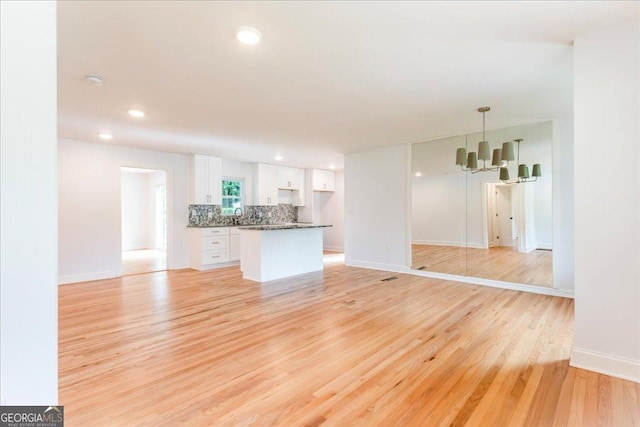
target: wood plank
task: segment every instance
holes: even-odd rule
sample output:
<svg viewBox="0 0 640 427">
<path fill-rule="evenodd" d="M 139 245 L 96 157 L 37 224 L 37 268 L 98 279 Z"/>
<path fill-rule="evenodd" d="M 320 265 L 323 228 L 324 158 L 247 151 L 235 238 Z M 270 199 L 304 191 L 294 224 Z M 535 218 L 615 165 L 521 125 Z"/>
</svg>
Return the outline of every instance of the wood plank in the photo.
<svg viewBox="0 0 640 427">
<path fill-rule="evenodd" d="M 382 282 L 389 272 L 352 268 L 333 262 L 321 272 L 260 284 L 242 279 L 238 266 L 201 272 L 185 270 L 152 273 L 59 287 L 59 371 L 60 403 L 65 405 L 66 425 L 325 425 L 553 425 L 631 425 L 638 422 L 638 386 L 629 382 L 568 367 L 573 335 L 573 300 L 399 274 L 397 280 Z"/>
</svg>

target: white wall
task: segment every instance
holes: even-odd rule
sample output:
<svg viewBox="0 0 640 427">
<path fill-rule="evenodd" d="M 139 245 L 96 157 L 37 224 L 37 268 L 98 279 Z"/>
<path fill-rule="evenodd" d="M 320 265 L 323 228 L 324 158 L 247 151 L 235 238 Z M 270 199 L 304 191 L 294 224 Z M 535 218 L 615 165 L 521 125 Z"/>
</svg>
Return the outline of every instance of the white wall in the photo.
<svg viewBox="0 0 640 427">
<path fill-rule="evenodd" d="M 57 358 L 57 264 L 56 141 L 57 126 L 56 99 L 56 2 L 0 2 L 0 69 L 1 105 L 0 180 L 1 184 L 0 241 L 0 405 L 54 405 L 58 403 Z"/>
<path fill-rule="evenodd" d="M 122 251 L 151 248 L 152 236 L 149 225 L 154 223 L 152 213 L 154 211 L 149 211 L 149 206 L 151 199 L 149 192 L 148 177 L 146 173 L 121 172 L 121 203 Z"/>
<path fill-rule="evenodd" d="M 120 170 L 122 166 L 167 170 L 167 222 L 168 244 L 167 253 L 168 269 L 183 268 L 189 266 L 188 237 L 187 233 L 188 211 L 189 155 L 126 148 L 100 144 L 60 140 L 58 144 L 59 238 L 59 283 L 67 283 L 113 277 L 121 274 L 121 209 Z"/>
<path fill-rule="evenodd" d="M 575 179 L 575 342 L 571 361 L 572 365 L 640 382 L 640 178 L 638 166 L 640 162 L 640 78 L 640 26 L 637 22 L 582 36 L 575 40 L 574 49 Z M 605 163 L 611 166 L 607 173 L 598 173 Z"/>
<path fill-rule="evenodd" d="M 348 155 L 345 159 L 345 175 L 344 179 L 345 191 L 345 261 L 346 265 L 388 269 L 403 269 L 410 265 L 411 256 L 410 249 L 410 219 L 409 215 L 410 187 L 408 176 L 409 166 L 409 147 L 405 145 L 396 145 Z"/>
</svg>

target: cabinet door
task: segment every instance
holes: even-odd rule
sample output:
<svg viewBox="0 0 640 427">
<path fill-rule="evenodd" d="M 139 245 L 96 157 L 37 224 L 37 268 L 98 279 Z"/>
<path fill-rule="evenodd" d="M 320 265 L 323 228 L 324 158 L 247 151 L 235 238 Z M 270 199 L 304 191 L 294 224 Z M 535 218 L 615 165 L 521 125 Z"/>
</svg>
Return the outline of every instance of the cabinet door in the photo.
<svg viewBox="0 0 640 427">
<path fill-rule="evenodd" d="M 294 169 L 289 167 L 279 166 L 278 169 L 278 188 L 283 189 L 290 189 L 294 188 L 293 185 L 293 173 Z"/>
<path fill-rule="evenodd" d="M 255 174 L 254 186 L 256 189 L 255 193 L 257 196 L 257 202 L 253 201 L 258 205 L 278 205 L 278 183 L 279 175 L 278 166 L 265 164 L 259 164 L 256 166 L 257 170 L 257 174 Z"/>
<path fill-rule="evenodd" d="M 221 158 L 203 155 L 194 154 L 193 159 L 193 172 L 194 198 L 193 203 L 198 204 L 221 205 Z"/>
<path fill-rule="evenodd" d="M 297 169 L 297 177 L 298 191 L 294 192 L 293 198 L 294 196 L 293 205 L 296 206 L 305 206 L 305 197 L 306 193 L 305 188 L 306 188 L 305 170 L 303 169 Z"/>
<path fill-rule="evenodd" d="M 221 158 L 217 157 L 208 157 L 208 180 L 210 200 L 210 204 L 218 205 L 222 205 L 222 171 Z"/>
<path fill-rule="evenodd" d="M 193 204 L 211 204 L 209 190 L 209 161 L 208 156 L 199 155 L 195 154 L 193 160 L 194 197 Z"/>
<path fill-rule="evenodd" d="M 229 237 L 229 261 L 235 261 L 240 260 L 240 234 L 231 234 Z"/>
<path fill-rule="evenodd" d="M 314 169 L 313 172 L 313 191 L 335 191 L 335 174 L 333 171 L 329 171 Z"/>
</svg>

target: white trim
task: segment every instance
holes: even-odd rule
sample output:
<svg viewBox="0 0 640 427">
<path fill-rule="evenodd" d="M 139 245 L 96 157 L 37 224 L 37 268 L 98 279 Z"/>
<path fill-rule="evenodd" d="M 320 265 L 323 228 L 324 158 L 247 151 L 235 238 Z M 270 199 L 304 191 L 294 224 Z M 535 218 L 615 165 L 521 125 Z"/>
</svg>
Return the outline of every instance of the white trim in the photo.
<svg viewBox="0 0 640 427">
<path fill-rule="evenodd" d="M 238 260 L 234 260 L 236 261 L 230 261 L 213 264 L 209 264 L 184 267 L 186 268 L 190 268 L 194 270 L 201 271 L 206 271 L 211 270 L 228 267 L 234 266 L 238 266 L 240 265 L 240 261 Z"/>
<path fill-rule="evenodd" d="M 535 285 L 529 285 L 511 282 L 502 281 L 465 276 L 456 275 L 441 273 L 410 269 L 408 273 L 414 275 L 433 278 L 455 281 L 459 282 L 492 287 L 545 295 L 555 296 L 569 298 L 574 298 L 574 294 L 573 290 L 558 289 Z"/>
<path fill-rule="evenodd" d="M 97 272 L 60 276 L 58 278 L 58 284 L 61 285 L 80 282 L 100 280 L 113 278 L 117 277 L 115 270 L 111 270 L 107 271 Z"/>
<path fill-rule="evenodd" d="M 550 252 L 553 248 L 551 243 L 547 243 L 543 244 L 539 242 L 538 243 L 536 249 L 541 250 L 550 250 Z"/>
<path fill-rule="evenodd" d="M 325 250 L 339 252 L 344 252 L 344 248 L 341 246 L 334 246 L 326 245 L 322 248 Z"/>
<path fill-rule="evenodd" d="M 172 268 L 167 268 L 167 270 L 177 270 L 191 268 L 188 262 L 181 262 L 183 263 L 176 264 L 172 266 L 170 267 Z"/>
<path fill-rule="evenodd" d="M 487 247 L 480 243 L 468 243 L 448 241 L 428 240 L 413 240 L 411 244 L 422 245 L 442 246 L 461 247 L 466 247 L 480 249 L 487 249 Z"/>
<path fill-rule="evenodd" d="M 408 273 L 411 271 L 408 267 L 400 265 L 388 264 L 356 260 L 345 260 L 345 265 L 350 267 L 354 267 L 393 272 L 404 273 Z"/>
<path fill-rule="evenodd" d="M 610 354 L 593 351 L 581 348 L 574 347 L 570 361 L 570 366 L 595 372 L 635 382 L 640 384 L 640 360 L 636 360 L 617 356 Z"/>
</svg>

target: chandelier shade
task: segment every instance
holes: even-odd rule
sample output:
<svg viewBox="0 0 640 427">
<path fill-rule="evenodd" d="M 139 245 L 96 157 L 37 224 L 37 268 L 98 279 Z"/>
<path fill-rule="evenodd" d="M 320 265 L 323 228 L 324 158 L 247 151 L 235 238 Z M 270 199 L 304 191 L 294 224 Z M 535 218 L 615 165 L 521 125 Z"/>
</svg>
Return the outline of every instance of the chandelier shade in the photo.
<svg viewBox="0 0 640 427">
<path fill-rule="evenodd" d="M 515 160 L 514 152 L 513 143 L 509 141 L 510 142 L 504 142 L 502 145 L 502 160 L 507 161 L 511 161 Z"/>
<path fill-rule="evenodd" d="M 491 158 L 490 149 L 488 141 L 484 140 L 479 142 L 478 149 L 478 159 L 483 160 L 490 160 Z"/>
<path fill-rule="evenodd" d="M 504 167 L 502 167 L 500 168 L 500 172 L 499 179 L 502 181 L 508 181 L 510 178 L 508 168 Z"/>
<path fill-rule="evenodd" d="M 458 165 L 462 166 L 466 165 L 466 161 L 467 157 L 466 150 L 465 148 L 458 148 L 456 154 L 456 165 Z"/>
<path fill-rule="evenodd" d="M 542 176 L 541 171 L 541 165 L 539 164 L 534 164 L 533 167 L 532 172 L 532 176 L 537 178 Z"/>
<path fill-rule="evenodd" d="M 494 149 L 493 151 L 492 166 L 500 166 L 502 163 L 502 149 Z"/>
<path fill-rule="evenodd" d="M 472 169 L 478 169 L 477 157 L 477 153 L 473 152 L 469 152 L 467 156 L 467 168 Z"/>
<path fill-rule="evenodd" d="M 518 178 L 529 178 L 529 171 L 528 166 L 524 164 L 520 164 L 518 168 Z"/>
</svg>

